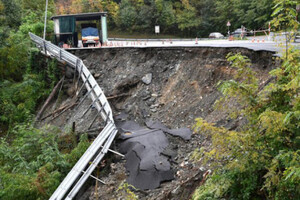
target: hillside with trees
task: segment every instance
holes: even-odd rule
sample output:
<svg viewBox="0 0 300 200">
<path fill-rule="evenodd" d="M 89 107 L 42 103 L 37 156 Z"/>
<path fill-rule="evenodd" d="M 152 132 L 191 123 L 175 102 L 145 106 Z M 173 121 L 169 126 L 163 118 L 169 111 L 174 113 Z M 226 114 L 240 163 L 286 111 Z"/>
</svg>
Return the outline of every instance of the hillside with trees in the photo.
<svg viewBox="0 0 300 200">
<path fill-rule="evenodd" d="M 89 144 L 87 137 L 83 136 L 79 142 L 73 140 L 73 137 L 67 129 L 62 138 L 62 131 L 54 127 L 49 126 L 38 129 L 34 127 L 34 115 L 39 105 L 43 102 L 50 92 L 59 77 L 59 72 L 56 66 L 56 62 L 48 60 L 47 63 L 40 54 L 38 49 L 32 46 L 27 32 L 32 32 L 38 35 L 42 35 L 43 29 L 43 19 L 45 4 L 45 0 L 1 0 L 0 3 L 0 115 L 0 199 L 7 200 L 20 199 L 48 199 L 52 193 L 59 184 L 61 180 L 82 154 Z M 51 21 L 48 21 L 47 33 L 53 33 L 53 25 Z M 54 12 L 54 3 L 50 1 L 49 18 Z M 67 147 L 61 145 L 65 143 L 71 144 Z"/>
<path fill-rule="evenodd" d="M 218 32 L 227 33 L 226 22 L 230 21 L 232 25 L 231 30 L 233 31 L 243 25 L 250 30 L 266 29 L 268 23 L 271 19 L 272 8 L 274 5 L 274 0 L 253 0 L 249 1 L 237 0 L 152 0 L 67 0 L 69 1 L 56 0 L 56 12 L 59 14 L 64 14 L 88 12 L 104 11 L 108 12 L 109 22 L 109 30 L 127 31 L 128 33 L 137 32 L 146 32 L 153 33 L 154 25 L 160 25 L 162 33 L 180 36 L 191 37 L 207 37 L 210 32 Z"/>
</svg>

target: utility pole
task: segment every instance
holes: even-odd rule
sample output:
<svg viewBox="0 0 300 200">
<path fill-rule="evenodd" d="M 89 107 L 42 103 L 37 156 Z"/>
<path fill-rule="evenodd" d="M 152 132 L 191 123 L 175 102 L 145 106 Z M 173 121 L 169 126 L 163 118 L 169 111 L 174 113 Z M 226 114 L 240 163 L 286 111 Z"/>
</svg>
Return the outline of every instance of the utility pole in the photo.
<svg viewBox="0 0 300 200">
<path fill-rule="evenodd" d="M 288 57 L 288 43 L 287 28 L 287 23 L 289 22 L 285 22 L 285 36 L 286 50 L 286 61 Z M 286 0 L 284 0 L 284 9 L 285 15 L 287 11 L 286 10 Z"/>
<path fill-rule="evenodd" d="M 43 38 L 45 41 L 46 33 L 46 27 L 47 23 L 46 25 L 47 21 L 47 14 L 48 0 L 46 0 L 45 14 L 44 27 L 44 31 Z"/>
</svg>

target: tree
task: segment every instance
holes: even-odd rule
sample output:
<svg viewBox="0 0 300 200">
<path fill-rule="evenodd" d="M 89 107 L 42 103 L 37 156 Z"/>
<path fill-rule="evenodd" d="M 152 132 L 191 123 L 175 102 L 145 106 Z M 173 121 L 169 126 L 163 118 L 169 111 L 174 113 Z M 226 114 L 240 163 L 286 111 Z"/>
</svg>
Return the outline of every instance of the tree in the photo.
<svg viewBox="0 0 300 200">
<path fill-rule="evenodd" d="M 223 30 L 215 25 L 214 20 L 215 15 L 216 17 L 216 0 L 191 0 L 191 4 L 196 10 L 198 18 L 199 16 L 200 22 L 199 28 L 197 28 L 197 36 L 200 37 L 208 37 L 209 33 L 219 31 L 219 32 L 223 32 L 226 30 Z"/>
<path fill-rule="evenodd" d="M 291 40 L 296 34 L 298 30 L 299 26 L 299 23 L 297 19 L 297 12 L 296 7 L 298 3 L 296 2 L 298 1 L 288 0 L 275 0 L 276 4 L 274 7 L 274 11 L 272 15 L 273 18 L 272 23 L 275 27 L 277 29 L 286 31 L 285 35 L 286 55 L 287 57 L 288 55 L 288 44 Z M 286 32 L 289 31 L 289 33 Z"/>
<path fill-rule="evenodd" d="M 182 1 L 183 10 L 179 10 L 177 13 L 177 21 L 179 30 L 184 31 L 185 31 L 185 35 L 190 35 L 192 30 L 199 26 L 200 24 L 200 20 L 197 15 L 196 13 L 196 9 L 191 5 L 190 4 L 188 0 L 183 0 L 185 1 Z"/>
<path fill-rule="evenodd" d="M 120 26 L 123 30 L 127 30 L 131 31 L 135 28 L 133 27 L 136 21 L 137 13 L 134 7 L 130 1 L 128 0 L 122 0 L 120 4 L 120 12 L 119 14 Z"/>
<path fill-rule="evenodd" d="M 245 10 L 245 14 L 244 16 L 246 27 L 248 27 L 252 29 L 253 30 L 264 29 L 266 30 L 268 26 L 267 27 L 267 23 L 271 21 L 272 17 L 271 18 L 272 10 L 272 9 L 274 5 L 274 1 L 272 0 L 255 0 L 251 1 L 251 4 L 248 9 Z"/>
<path fill-rule="evenodd" d="M 156 0 L 155 3 L 155 25 L 160 25 L 163 32 L 168 32 L 166 31 L 173 29 L 176 22 L 176 18 L 175 11 L 173 8 L 172 2 L 170 1 Z"/>
<path fill-rule="evenodd" d="M 18 1 L 16 0 L 1 0 L 2 7 L 4 7 L 2 11 L 3 12 L 2 17 L 4 17 L 4 21 L 3 19 L 4 24 L 2 24 L 2 26 L 4 25 L 8 27 L 16 30 L 21 23 L 21 7 Z"/>
</svg>

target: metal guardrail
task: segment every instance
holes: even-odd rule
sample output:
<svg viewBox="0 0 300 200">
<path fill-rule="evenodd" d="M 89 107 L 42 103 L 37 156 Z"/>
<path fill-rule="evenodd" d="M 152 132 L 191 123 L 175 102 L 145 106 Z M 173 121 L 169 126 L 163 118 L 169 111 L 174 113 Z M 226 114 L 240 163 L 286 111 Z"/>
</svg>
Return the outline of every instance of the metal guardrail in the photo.
<svg viewBox="0 0 300 200">
<path fill-rule="evenodd" d="M 91 98 L 93 103 L 98 111 L 97 117 L 100 114 L 102 118 L 106 123 L 104 128 L 71 170 L 50 198 L 50 200 L 60 200 L 64 198 L 67 192 L 69 192 L 65 199 L 69 200 L 75 197 L 75 196 L 84 183 L 107 152 L 111 144 L 117 133 L 117 129 L 114 122 L 111 108 L 102 90 L 90 72 L 84 64 L 83 61 L 74 55 L 39 37 L 31 33 L 29 33 L 31 39 L 42 52 L 61 61 L 64 61 L 70 65 L 79 75 L 78 81 L 80 77 L 83 83 L 81 90 L 84 85 L 88 91 L 84 99 L 88 96 Z M 83 100 L 79 103 L 81 104 Z"/>
<path fill-rule="evenodd" d="M 142 42 L 147 41 L 147 42 L 150 41 L 169 41 L 167 40 L 176 41 L 195 41 L 196 38 L 167 38 L 159 39 L 161 38 L 153 39 L 142 39 L 126 38 L 108 38 L 108 41 L 144 41 Z M 197 38 L 197 40 L 219 40 L 219 38 Z M 224 38 L 226 38 L 225 36 Z"/>
</svg>

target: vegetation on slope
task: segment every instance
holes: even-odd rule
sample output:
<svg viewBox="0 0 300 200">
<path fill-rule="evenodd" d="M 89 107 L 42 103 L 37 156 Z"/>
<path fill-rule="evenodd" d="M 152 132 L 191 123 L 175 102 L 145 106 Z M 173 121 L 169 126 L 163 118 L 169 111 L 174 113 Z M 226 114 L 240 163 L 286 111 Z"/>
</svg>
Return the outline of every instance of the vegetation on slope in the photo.
<svg viewBox="0 0 300 200">
<path fill-rule="evenodd" d="M 39 54 L 39 50 L 32 46 L 27 32 L 32 32 L 38 35 L 42 35 L 43 27 L 44 0 L 0 0 L 0 110 L 0 199 L 6 200 L 27 199 L 48 199 L 63 178 L 83 153 L 89 144 L 86 136 L 82 136 L 81 141 L 77 144 L 76 137 L 68 131 L 61 132 L 54 127 L 45 127 L 41 129 L 34 128 L 32 124 L 34 114 L 38 106 L 47 96 L 58 78 L 58 74 L 55 62 L 49 61 L 45 63 L 45 59 Z M 53 23 L 48 21 L 47 33 L 52 33 L 53 29 Z M 51 16 L 53 12 L 53 1 L 50 1 L 50 7 L 48 15 Z"/>
<path fill-rule="evenodd" d="M 276 199 L 280 200 L 291 199 L 300 199 L 300 85 L 300 51 L 290 48 L 287 55 L 283 56 L 281 67 L 270 71 L 271 78 L 270 83 L 261 88 L 256 77 L 255 73 L 251 68 L 251 64 L 248 58 L 239 54 L 235 55 L 228 55 L 228 61 L 232 62 L 232 67 L 237 70 L 235 80 L 231 80 L 221 83 L 219 89 L 224 96 L 216 104 L 218 109 L 225 108 L 230 114 L 230 118 L 244 117 L 248 123 L 238 131 L 231 131 L 221 127 L 217 127 L 200 118 L 197 121 L 195 128 L 199 133 L 212 140 L 212 148 L 196 150 L 194 154 L 194 158 L 204 157 L 205 162 L 209 162 L 215 171 L 203 186 L 198 188 L 194 195 L 193 199 L 219 199 L 223 198 L 228 199 Z M 297 29 L 299 24 L 295 20 L 295 12 L 289 6 L 294 6 L 295 1 L 277 1 L 279 2 L 273 16 L 281 16 L 274 21 L 285 19 L 284 23 L 277 23 L 286 28 Z M 226 101 L 234 100 L 239 103 L 240 108 L 226 108 Z"/>
</svg>

